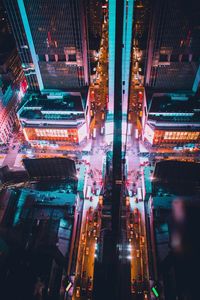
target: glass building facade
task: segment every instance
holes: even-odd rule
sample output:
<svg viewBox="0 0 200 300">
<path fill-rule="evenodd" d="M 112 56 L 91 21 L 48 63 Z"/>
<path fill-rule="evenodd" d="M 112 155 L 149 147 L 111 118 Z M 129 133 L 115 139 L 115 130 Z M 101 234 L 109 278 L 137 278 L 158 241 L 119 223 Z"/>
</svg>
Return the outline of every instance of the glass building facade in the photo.
<svg viewBox="0 0 200 300">
<path fill-rule="evenodd" d="M 129 93 L 130 75 L 131 52 L 132 46 L 132 32 L 134 4 L 134 0 L 128 1 L 124 0 L 124 9 L 123 32 L 123 44 L 122 73 L 123 95 L 123 114 L 127 114 L 128 97 Z M 111 0 L 109 2 L 109 102 L 108 109 L 110 114 L 113 114 L 114 106 L 114 89 L 115 67 L 115 46 L 116 24 L 117 20 L 116 19 L 116 9 L 117 1 Z"/>
<path fill-rule="evenodd" d="M 28 83 L 29 88 L 32 90 L 38 90 L 39 88 L 38 82 L 34 66 L 33 61 L 30 50 L 28 44 L 28 42 L 23 25 L 22 19 L 21 18 L 19 9 L 18 4 L 16 0 L 5 0 L 4 3 L 9 19 L 12 29 L 12 31 L 15 37 L 18 53 L 20 57 L 22 63 L 22 67 Z"/>
<path fill-rule="evenodd" d="M 153 0 L 151 3 L 151 15 L 149 27 L 148 48 L 148 57 L 146 69 L 146 85 L 154 89 L 167 90 L 192 90 L 196 92 L 199 83 L 200 75 L 199 67 L 200 47 L 200 26 L 200 13 L 197 1 L 161 0 Z"/>
<path fill-rule="evenodd" d="M 99 50 L 100 46 L 102 32 L 102 28 L 103 12 L 102 5 L 103 1 L 101 0 L 88 0 L 86 1 L 87 5 L 87 23 L 89 39 L 89 49 L 92 50 Z"/>
<path fill-rule="evenodd" d="M 59 0 L 42 1 L 36 0 L 7 0 L 5 3 L 15 36 L 23 67 L 30 88 L 39 88 L 41 91 L 54 89 L 61 90 L 77 89 L 89 85 L 87 44 L 88 42 L 86 26 L 86 9 L 82 1 L 74 0 L 69 0 L 65 1 Z"/>
<path fill-rule="evenodd" d="M 124 0 L 124 5 L 123 28 L 123 40 L 122 63 L 122 105 L 123 127 L 123 134 L 125 137 L 127 130 L 127 117 L 128 103 L 130 80 L 131 53 L 132 47 L 132 35 L 133 23 L 134 1 L 132 0 L 130 1 Z M 109 0 L 109 19 L 108 17 L 109 24 L 109 59 L 109 98 L 108 109 L 109 113 L 107 118 L 106 131 L 106 135 L 113 135 L 113 127 L 114 101 L 114 92 L 115 76 L 117 76 L 115 68 L 115 52 L 116 26 L 116 22 L 118 22 L 116 18 L 116 10 L 117 0 Z M 124 138 L 123 136 L 123 141 L 125 141 Z"/>
</svg>

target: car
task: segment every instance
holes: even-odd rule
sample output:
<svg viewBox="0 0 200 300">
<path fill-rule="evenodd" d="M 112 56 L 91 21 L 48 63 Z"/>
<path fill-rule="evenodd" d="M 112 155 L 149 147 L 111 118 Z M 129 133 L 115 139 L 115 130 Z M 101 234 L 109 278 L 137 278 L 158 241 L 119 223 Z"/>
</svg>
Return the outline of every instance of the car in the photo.
<svg viewBox="0 0 200 300">
<path fill-rule="evenodd" d="M 141 244 L 144 244 L 145 238 L 144 240 L 144 236 L 139 237 L 141 238 Z"/>
<path fill-rule="evenodd" d="M 82 276 L 82 278 L 85 278 L 86 276 L 86 271 L 83 271 Z"/>
<path fill-rule="evenodd" d="M 92 213 L 93 211 L 93 207 L 91 205 L 89 208 L 89 213 Z"/>
<path fill-rule="evenodd" d="M 86 247 L 85 252 L 86 255 L 89 255 L 89 247 Z"/>
<path fill-rule="evenodd" d="M 136 293 L 136 282 L 134 278 L 131 285 L 131 293 L 134 294 Z"/>
<path fill-rule="evenodd" d="M 128 197 L 126 197 L 126 206 L 129 206 L 130 204 L 130 198 Z"/>
<path fill-rule="evenodd" d="M 98 196 L 99 196 L 100 192 L 100 190 L 101 189 L 97 188 L 95 190 L 95 195 Z"/>
<path fill-rule="evenodd" d="M 92 284 L 90 283 L 88 283 L 88 291 L 91 291 L 92 289 Z"/>
<path fill-rule="evenodd" d="M 136 189 L 133 190 L 133 195 L 135 196 L 137 193 Z"/>
<path fill-rule="evenodd" d="M 86 234 L 82 233 L 81 240 L 84 241 L 85 241 L 85 235 Z"/>
<path fill-rule="evenodd" d="M 138 208 L 136 208 L 138 207 L 134 208 L 134 215 L 138 214 L 139 212 Z"/>
<path fill-rule="evenodd" d="M 91 276 L 89 277 L 88 278 L 87 290 L 90 291 L 92 290 L 92 277 Z"/>
<path fill-rule="evenodd" d="M 93 231 L 93 237 L 97 238 L 96 237 L 97 232 L 95 228 Z"/>
<path fill-rule="evenodd" d="M 80 287 L 76 287 L 76 291 L 75 294 L 78 299 L 80 296 Z"/>
<path fill-rule="evenodd" d="M 59 190 L 59 193 L 65 193 L 67 191 L 63 190 Z"/>
<path fill-rule="evenodd" d="M 133 219 L 133 215 L 134 214 L 130 213 L 129 220 L 130 225 L 128 226 L 131 228 L 133 228 L 134 218 Z"/>
<path fill-rule="evenodd" d="M 98 220 L 98 213 L 97 210 L 94 214 L 93 219 L 94 226 L 97 226 Z"/>
<path fill-rule="evenodd" d="M 136 257 L 139 258 L 140 256 L 140 250 L 137 249 L 136 252 Z"/>
<path fill-rule="evenodd" d="M 129 197 L 133 197 L 133 190 L 129 190 Z"/>
<path fill-rule="evenodd" d="M 100 135 L 104 135 L 105 127 L 101 127 L 100 133 L 102 134 Z"/>
<path fill-rule="evenodd" d="M 94 113 L 93 109 L 90 109 L 90 116 L 93 117 L 94 115 Z"/>
<path fill-rule="evenodd" d="M 142 276 L 143 275 L 139 274 L 137 276 L 137 282 L 141 283 L 142 281 Z"/>
</svg>

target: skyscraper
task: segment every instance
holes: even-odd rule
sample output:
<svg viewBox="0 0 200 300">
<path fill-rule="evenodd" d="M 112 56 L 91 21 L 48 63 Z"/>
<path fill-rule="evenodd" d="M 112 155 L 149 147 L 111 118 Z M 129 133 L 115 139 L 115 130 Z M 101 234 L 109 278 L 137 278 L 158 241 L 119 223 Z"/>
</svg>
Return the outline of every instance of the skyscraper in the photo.
<svg viewBox="0 0 200 300">
<path fill-rule="evenodd" d="M 87 23 L 88 27 L 89 43 L 89 49 L 92 50 L 98 50 L 100 47 L 101 36 L 102 30 L 102 21 L 103 17 L 102 0 L 87 0 Z"/>
<path fill-rule="evenodd" d="M 24 70 L 30 89 L 43 91 L 46 90 L 63 90 L 78 89 L 88 85 L 89 81 L 88 66 L 87 35 L 86 24 L 86 14 L 83 0 L 66 0 L 68 1 L 58 0 L 43 1 L 37 0 L 6 0 L 5 3 L 17 44 L 18 49 L 22 62 L 22 66 Z"/>
<path fill-rule="evenodd" d="M 130 77 L 131 54 L 132 44 L 133 15 L 134 9 L 134 0 L 128 1 L 124 1 L 123 24 L 123 42 L 122 49 L 123 47 L 122 56 L 122 83 L 121 83 L 123 87 L 122 92 L 122 113 L 123 117 L 122 134 L 126 134 L 127 122 L 126 123 L 127 118 L 128 100 L 129 95 Z M 111 0 L 109 3 L 109 16 L 108 20 L 109 24 L 108 26 L 109 30 L 109 99 L 108 108 L 109 114 L 108 114 L 106 130 L 106 134 L 112 133 L 112 126 L 114 107 L 114 95 L 115 77 L 118 76 L 116 71 L 115 58 L 116 29 L 116 25 L 118 21 L 116 17 L 116 9 L 117 1 Z"/>
<path fill-rule="evenodd" d="M 149 29 L 148 48 L 148 55 L 146 71 L 146 85 L 154 89 L 167 90 L 191 90 L 196 91 L 198 87 L 200 76 L 199 62 L 200 50 L 200 18 L 199 1 L 163 0 L 153 0 L 151 3 L 151 17 Z"/>
</svg>

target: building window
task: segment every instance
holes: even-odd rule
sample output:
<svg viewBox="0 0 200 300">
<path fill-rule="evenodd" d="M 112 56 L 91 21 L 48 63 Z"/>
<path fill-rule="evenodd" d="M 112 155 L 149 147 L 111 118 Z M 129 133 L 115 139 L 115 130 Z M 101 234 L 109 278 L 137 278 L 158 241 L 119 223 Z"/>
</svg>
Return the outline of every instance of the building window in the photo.
<svg viewBox="0 0 200 300">
<path fill-rule="evenodd" d="M 173 62 L 179 62 L 179 55 L 172 54 L 170 58 L 170 61 Z"/>
<path fill-rule="evenodd" d="M 58 55 L 58 61 L 63 62 L 67 61 L 66 60 L 66 56 L 64 54 L 62 55 Z"/>
<path fill-rule="evenodd" d="M 71 62 L 75 62 L 76 60 L 76 54 L 68 54 L 68 61 Z"/>
<path fill-rule="evenodd" d="M 168 60 L 168 55 L 164 54 L 160 54 L 160 58 L 159 61 L 162 62 L 167 62 Z"/>
<path fill-rule="evenodd" d="M 185 54 L 183 54 L 182 56 L 182 60 L 181 58 L 182 62 L 188 62 L 189 60 L 189 56 Z"/>
<path fill-rule="evenodd" d="M 49 55 L 49 61 L 51 62 L 55 61 L 55 56 L 53 55 Z"/>
</svg>

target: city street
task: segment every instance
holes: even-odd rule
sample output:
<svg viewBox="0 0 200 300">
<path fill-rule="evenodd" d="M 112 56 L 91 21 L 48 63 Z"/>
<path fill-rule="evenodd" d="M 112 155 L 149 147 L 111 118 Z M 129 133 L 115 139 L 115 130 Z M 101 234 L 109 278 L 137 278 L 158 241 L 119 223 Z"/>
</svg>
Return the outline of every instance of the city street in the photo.
<svg viewBox="0 0 200 300">
<path fill-rule="evenodd" d="M 144 206 L 144 202 L 138 199 L 139 196 L 137 192 L 138 188 L 142 189 L 141 175 L 142 167 L 140 166 L 141 162 L 138 153 L 139 148 L 138 141 L 134 136 L 135 128 L 134 126 L 132 135 L 128 139 L 129 150 L 127 152 L 128 175 L 127 180 L 127 188 L 129 192 L 130 198 L 130 207 L 127 212 L 127 232 L 128 236 L 130 250 L 131 270 L 131 292 L 133 299 L 146 299 L 141 297 L 146 294 L 149 288 L 147 284 L 148 280 L 148 266 L 147 249 L 146 232 L 145 215 Z M 135 224 L 135 214 L 137 214 L 138 221 Z"/>
<path fill-rule="evenodd" d="M 0 195 L 0 286 L 1 300 L 196 300 L 200 299 L 197 272 L 200 267 L 200 242 L 198 238 L 198 213 L 200 194 L 200 0 L 183 1 L 179 0 L 145 0 L 102 0 L 40 1 L 4 0 L 0 2 Z"/>
</svg>

